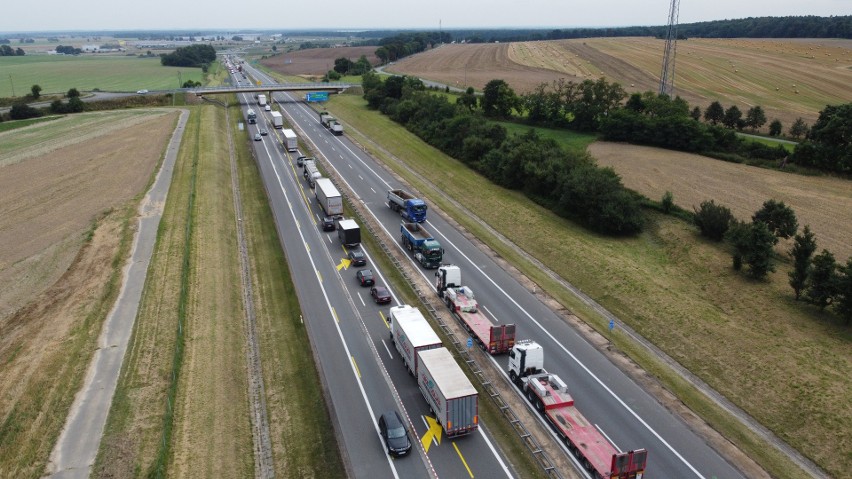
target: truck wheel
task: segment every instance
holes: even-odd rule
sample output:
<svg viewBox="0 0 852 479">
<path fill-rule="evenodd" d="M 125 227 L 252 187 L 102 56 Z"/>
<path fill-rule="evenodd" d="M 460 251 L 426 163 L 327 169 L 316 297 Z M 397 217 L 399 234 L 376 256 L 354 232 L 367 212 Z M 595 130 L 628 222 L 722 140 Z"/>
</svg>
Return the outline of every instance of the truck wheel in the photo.
<svg viewBox="0 0 852 479">
<path fill-rule="evenodd" d="M 512 382 L 516 384 L 517 384 L 517 376 L 515 372 L 514 371 L 510 371 L 509 373 L 509 377 Z"/>
</svg>

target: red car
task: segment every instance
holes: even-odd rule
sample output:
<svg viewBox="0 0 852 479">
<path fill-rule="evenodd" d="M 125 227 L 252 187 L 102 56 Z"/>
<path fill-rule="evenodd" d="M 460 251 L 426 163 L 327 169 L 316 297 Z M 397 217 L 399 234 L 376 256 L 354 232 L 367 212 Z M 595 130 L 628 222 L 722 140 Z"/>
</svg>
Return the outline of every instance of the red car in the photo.
<svg viewBox="0 0 852 479">
<path fill-rule="evenodd" d="M 391 302 L 391 296 L 389 292 L 385 287 L 381 286 L 375 286 L 371 288 L 370 293 L 372 297 L 377 304 L 383 304 Z"/>
</svg>

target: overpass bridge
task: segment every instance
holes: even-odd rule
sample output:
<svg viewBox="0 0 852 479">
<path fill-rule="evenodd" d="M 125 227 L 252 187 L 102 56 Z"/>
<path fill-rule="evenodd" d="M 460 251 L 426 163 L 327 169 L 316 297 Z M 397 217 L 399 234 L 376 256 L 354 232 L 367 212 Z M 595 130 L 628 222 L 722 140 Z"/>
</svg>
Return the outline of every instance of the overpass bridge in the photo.
<svg viewBox="0 0 852 479">
<path fill-rule="evenodd" d="M 317 82 L 315 83 L 271 83 L 260 85 L 251 85 L 202 87 L 193 89 L 185 90 L 194 93 L 199 96 L 218 94 L 243 93 L 270 93 L 280 91 L 326 91 L 340 93 L 349 88 L 358 85 L 345 83 L 331 82 Z"/>
</svg>

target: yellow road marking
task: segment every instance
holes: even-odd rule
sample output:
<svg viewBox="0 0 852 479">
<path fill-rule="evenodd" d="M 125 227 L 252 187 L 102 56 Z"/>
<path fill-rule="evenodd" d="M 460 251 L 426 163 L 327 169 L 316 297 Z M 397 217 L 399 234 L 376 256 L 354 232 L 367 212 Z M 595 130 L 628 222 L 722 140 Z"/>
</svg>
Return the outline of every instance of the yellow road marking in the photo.
<svg viewBox="0 0 852 479">
<path fill-rule="evenodd" d="M 388 323 L 387 319 L 386 319 L 381 311 L 379 311 L 379 314 L 387 328 L 390 329 L 389 323 Z"/>
<path fill-rule="evenodd" d="M 421 442 L 427 454 L 434 438 L 440 445 L 442 431 L 443 431 L 441 426 L 435 419 L 430 416 L 424 416 L 428 425 L 428 429 L 421 439 Z"/>
<path fill-rule="evenodd" d="M 351 360 L 356 370 L 356 372 L 359 378 L 361 378 L 360 370 L 359 369 L 355 360 L 353 356 L 351 356 Z"/>
<path fill-rule="evenodd" d="M 471 478 L 475 477 L 474 476 L 473 474 L 461 453 L 455 442 L 452 443 L 452 444 L 461 460 L 468 473 Z"/>
<path fill-rule="evenodd" d="M 320 282 L 323 282 L 321 273 L 317 270 L 316 269 L 316 273 Z"/>
<path fill-rule="evenodd" d="M 335 321 L 339 323 L 339 318 L 334 307 L 331 308 Z"/>
</svg>

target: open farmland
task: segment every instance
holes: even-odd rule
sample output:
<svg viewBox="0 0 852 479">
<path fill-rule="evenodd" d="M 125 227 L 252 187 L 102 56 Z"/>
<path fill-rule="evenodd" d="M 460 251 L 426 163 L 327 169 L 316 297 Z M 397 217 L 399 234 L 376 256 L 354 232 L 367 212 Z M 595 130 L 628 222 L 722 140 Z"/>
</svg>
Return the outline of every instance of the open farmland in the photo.
<svg viewBox="0 0 852 479">
<path fill-rule="evenodd" d="M 377 65 L 380 60 L 375 56 L 376 46 L 367 47 L 349 47 L 321 48 L 300 50 L 281 54 L 262 60 L 261 64 L 279 73 L 286 75 L 321 76 L 333 69 L 335 59 L 345 57 L 355 62 L 364 54 L 372 65 Z"/>
<path fill-rule="evenodd" d="M 0 440 L 0 477 L 39 477 L 91 358 L 100 326 L 118 292 L 121 259 L 128 249 L 133 228 L 129 220 L 136 214 L 134 201 L 149 183 L 174 126 L 175 116 L 166 110 L 137 110 L 76 115 L 0 134 L 0 268 Z"/>
<path fill-rule="evenodd" d="M 692 39 L 678 42 L 675 83 L 676 93 L 692 104 L 703 108 L 716 99 L 726 107 L 735 104 L 743 111 L 754 105 L 762 105 L 769 120 L 778 117 L 787 128 L 800 115 L 811 125 L 826 104 L 844 103 L 850 100 L 852 80 L 852 40 L 813 39 Z M 629 38 L 600 38 L 494 44 L 448 45 L 401 60 L 387 70 L 444 82 L 454 86 L 471 85 L 481 90 L 490 79 L 501 78 L 505 80 L 519 93 L 528 92 L 541 83 L 564 78 L 575 82 L 603 77 L 620 83 L 629 92 L 657 90 L 664 42 L 654 38 Z"/>
<path fill-rule="evenodd" d="M 96 89 L 107 91 L 136 91 L 140 89 L 156 90 L 176 88 L 180 86 L 179 80 L 185 81 L 189 80 L 202 81 L 203 74 L 200 68 L 180 67 L 166 67 L 161 65 L 159 58 L 139 58 L 135 56 L 85 56 L 34 55 L 19 57 L 0 57 L 0 68 L 7 80 L 0 83 L 0 97 L 12 97 L 12 83 L 8 82 L 10 74 L 13 81 L 15 95 L 20 96 L 29 93 L 31 85 L 38 84 L 43 88 L 42 94 L 57 93 L 64 93 L 71 88 L 76 88 L 81 91 L 90 91 Z"/>
<path fill-rule="evenodd" d="M 750 221 L 752 215 L 768 199 L 783 201 L 795 210 L 800 226 L 809 225 L 815 234 L 819 250 L 829 249 L 841 263 L 852 255 L 852 184 L 847 180 L 829 177 L 804 176 L 725 162 L 698 155 L 650 147 L 596 141 L 588 150 L 601 166 L 612 166 L 622 177 L 625 185 L 654 200 L 659 200 L 666 191 L 671 191 L 678 206 L 690 211 L 703 201 L 712 199 L 729 208 L 738 219 Z M 790 244 L 782 242 L 784 250 L 789 249 Z"/>
</svg>

